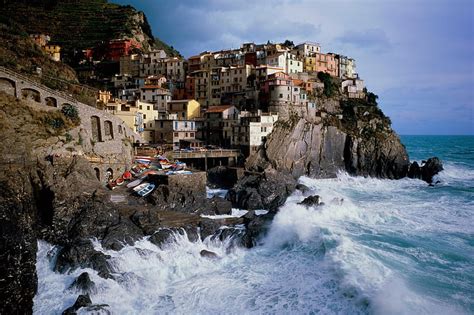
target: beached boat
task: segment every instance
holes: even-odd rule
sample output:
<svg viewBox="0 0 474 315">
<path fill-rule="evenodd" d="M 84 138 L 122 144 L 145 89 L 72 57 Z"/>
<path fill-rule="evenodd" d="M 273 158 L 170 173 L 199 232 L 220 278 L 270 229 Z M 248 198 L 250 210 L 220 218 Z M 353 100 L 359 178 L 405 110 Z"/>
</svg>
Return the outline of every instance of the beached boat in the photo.
<svg viewBox="0 0 474 315">
<path fill-rule="evenodd" d="M 120 177 L 116 179 L 115 182 L 117 186 L 120 186 L 124 184 L 124 180 L 123 177 Z"/>
<path fill-rule="evenodd" d="M 132 188 L 137 186 L 141 183 L 143 182 L 144 178 L 140 178 L 142 179 L 138 179 L 133 181 L 126 185 L 128 186 L 125 187 L 129 188 Z"/>
<path fill-rule="evenodd" d="M 154 190 L 155 186 L 154 184 L 150 183 L 143 183 L 132 189 L 138 194 L 138 195 L 144 197 L 151 193 Z"/>
</svg>

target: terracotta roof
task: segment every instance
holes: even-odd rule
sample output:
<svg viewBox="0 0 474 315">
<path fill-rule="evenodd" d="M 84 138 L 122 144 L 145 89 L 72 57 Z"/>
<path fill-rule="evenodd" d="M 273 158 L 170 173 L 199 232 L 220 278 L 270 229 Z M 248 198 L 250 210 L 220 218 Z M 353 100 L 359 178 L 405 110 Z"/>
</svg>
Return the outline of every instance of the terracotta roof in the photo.
<svg viewBox="0 0 474 315">
<path fill-rule="evenodd" d="M 234 106 L 232 105 L 218 105 L 214 106 L 210 106 L 207 110 L 206 113 L 219 113 L 223 112 L 228 109 Z"/>
</svg>

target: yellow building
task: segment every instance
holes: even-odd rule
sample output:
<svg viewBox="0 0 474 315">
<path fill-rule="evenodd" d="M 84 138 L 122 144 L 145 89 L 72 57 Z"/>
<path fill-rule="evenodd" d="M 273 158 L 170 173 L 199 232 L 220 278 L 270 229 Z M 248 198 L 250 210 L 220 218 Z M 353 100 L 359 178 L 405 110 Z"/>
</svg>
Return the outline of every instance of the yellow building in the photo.
<svg viewBox="0 0 474 315">
<path fill-rule="evenodd" d="M 173 100 L 168 103 L 168 112 L 171 114 L 177 114 L 177 120 L 191 120 L 200 117 L 200 103 L 193 99 L 189 100 Z"/>
<path fill-rule="evenodd" d="M 59 45 L 45 45 L 44 48 L 45 52 L 49 55 L 51 59 L 55 61 L 59 61 L 61 60 L 60 51 L 61 49 Z"/>
<path fill-rule="evenodd" d="M 305 72 L 314 72 L 316 68 L 316 57 L 308 56 L 309 57 L 304 57 L 303 70 Z"/>
<path fill-rule="evenodd" d="M 107 103 L 106 111 L 118 117 L 124 121 L 126 125 L 139 134 L 141 127 L 137 118 L 138 108 L 134 104 L 128 103 L 115 102 Z"/>
</svg>

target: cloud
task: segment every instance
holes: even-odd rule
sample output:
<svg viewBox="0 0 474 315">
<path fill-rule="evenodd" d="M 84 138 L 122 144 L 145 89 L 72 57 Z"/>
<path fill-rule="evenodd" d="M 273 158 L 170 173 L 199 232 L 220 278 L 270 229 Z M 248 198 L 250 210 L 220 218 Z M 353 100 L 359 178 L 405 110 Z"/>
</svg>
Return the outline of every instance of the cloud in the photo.
<svg viewBox="0 0 474 315">
<path fill-rule="evenodd" d="M 347 31 L 343 34 L 335 39 L 335 40 L 341 44 L 355 47 L 361 49 L 366 49 L 371 50 L 377 52 L 385 52 L 391 49 L 392 45 L 385 32 L 381 29 L 369 29 L 361 31 Z"/>
</svg>

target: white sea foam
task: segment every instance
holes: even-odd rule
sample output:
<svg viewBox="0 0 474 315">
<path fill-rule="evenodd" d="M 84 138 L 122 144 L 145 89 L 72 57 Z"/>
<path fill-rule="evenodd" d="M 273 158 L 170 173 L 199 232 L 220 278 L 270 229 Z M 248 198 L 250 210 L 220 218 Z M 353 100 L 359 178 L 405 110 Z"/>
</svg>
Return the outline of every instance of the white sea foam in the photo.
<svg viewBox="0 0 474 315">
<path fill-rule="evenodd" d="M 276 215 L 262 246 L 249 250 L 230 246 L 230 239 L 222 242 L 208 238 L 205 242 L 190 243 L 185 236 L 176 235 L 176 241 L 160 248 L 149 242 L 146 238 L 117 252 L 102 249 L 99 242 L 94 242 L 96 249 L 108 254 L 116 271 L 116 280 L 99 278 L 94 270 L 87 270 L 98 287 L 98 292 L 91 295 L 92 302 L 109 304 L 114 314 L 145 314 L 168 313 L 178 314 L 303 313 L 340 314 L 460 314 L 467 313 L 472 304 L 473 279 L 472 254 L 465 253 L 473 247 L 469 235 L 472 230 L 470 206 L 462 199 L 451 198 L 443 193 L 446 186 L 430 187 L 420 180 L 405 179 L 396 181 L 357 177 L 341 173 L 334 179 L 316 180 L 304 177 L 299 180 L 310 188 L 310 193 L 322 195 L 324 206 L 308 207 L 296 204 L 304 198 L 301 192 L 295 192 Z M 35 314 L 58 314 L 73 303 L 77 294 L 66 289 L 83 270 L 78 270 L 66 275 L 55 274 L 46 254 L 53 247 L 40 241 L 37 266 L 40 287 L 35 298 Z M 212 261 L 199 255 L 203 248 L 215 252 L 220 258 Z M 232 214 L 237 216 L 243 214 L 235 209 Z"/>
</svg>

